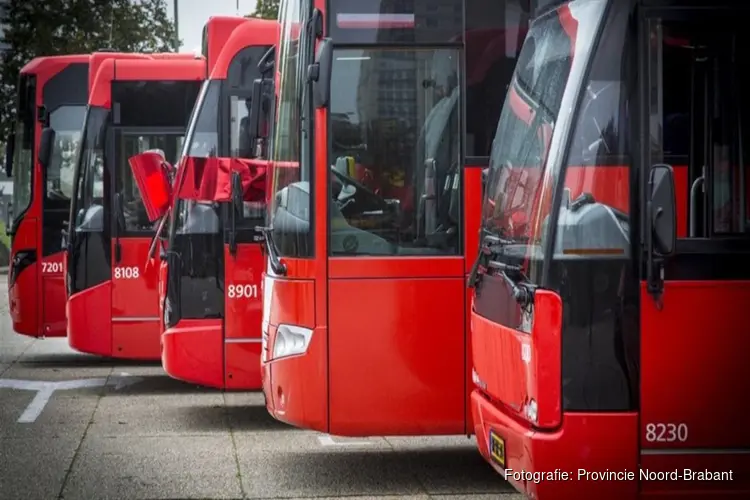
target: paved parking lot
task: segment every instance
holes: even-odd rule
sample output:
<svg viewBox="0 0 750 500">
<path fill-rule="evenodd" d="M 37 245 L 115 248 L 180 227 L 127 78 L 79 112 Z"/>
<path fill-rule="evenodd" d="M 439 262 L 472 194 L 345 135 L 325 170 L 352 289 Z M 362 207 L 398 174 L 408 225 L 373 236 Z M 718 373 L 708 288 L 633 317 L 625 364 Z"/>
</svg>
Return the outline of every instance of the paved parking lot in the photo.
<svg viewBox="0 0 750 500">
<path fill-rule="evenodd" d="M 289 498 L 362 498 L 521 499 L 483 461 L 468 438 L 396 438 L 344 439 L 298 430 L 269 418 L 260 393 L 223 393 L 180 383 L 164 375 L 159 364 L 146 365 L 111 361 L 79 354 L 69 349 L 65 339 L 30 340 L 12 333 L 7 315 L 7 287 L 4 276 L 0 281 L 0 500 L 88 499 Z"/>
</svg>

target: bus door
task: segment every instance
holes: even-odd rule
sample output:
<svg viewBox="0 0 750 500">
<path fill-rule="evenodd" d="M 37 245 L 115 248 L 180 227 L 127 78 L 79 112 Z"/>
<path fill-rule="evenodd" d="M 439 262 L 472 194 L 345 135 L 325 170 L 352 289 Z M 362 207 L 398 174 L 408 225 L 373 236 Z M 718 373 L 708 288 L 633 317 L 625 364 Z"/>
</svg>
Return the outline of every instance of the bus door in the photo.
<svg viewBox="0 0 750 500">
<path fill-rule="evenodd" d="M 465 293 L 461 191 L 463 173 L 460 146 L 460 48 L 372 47 L 358 49 L 337 47 L 333 50 L 330 112 L 330 174 L 319 179 L 330 180 L 328 298 L 330 429 L 337 434 L 352 434 L 358 428 L 377 428 L 386 433 L 421 433 L 425 428 L 436 434 L 463 432 L 465 420 Z"/>
<path fill-rule="evenodd" d="M 248 327 L 248 325 L 260 324 L 262 319 L 262 276 L 265 269 L 265 257 L 260 243 L 264 237 L 254 229 L 265 224 L 265 201 L 261 199 L 256 201 L 242 201 L 238 203 L 223 203 L 221 208 L 226 215 L 223 219 L 225 223 L 224 260 L 225 305 L 224 332 L 225 385 L 227 389 L 249 387 L 261 387 L 260 372 L 256 367 L 260 365 L 261 349 L 261 329 Z"/>
<path fill-rule="evenodd" d="M 640 157 L 648 159 L 642 182 L 648 196 L 655 164 L 671 165 L 678 227 L 672 253 L 668 236 L 665 243 L 655 236 L 655 250 L 646 254 L 645 270 L 652 269 L 641 291 L 641 372 L 640 467 L 652 472 L 688 469 L 717 472 L 734 470 L 734 481 L 706 481 L 699 486 L 690 481 L 641 481 L 643 492 L 666 489 L 736 489 L 750 467 L 750 427 L 740 424 L 744 395 L 750 391 L 750 367 L 745 356 L 750 348 L 750 329 L 745 308 L 750 301 L 750 228 L 748 217 L 748 196 L 750 192 L 750 162 L 747 157 L 750 140 L 750 101 L 745 90 L 750 88 L 750 54 L 742 49 L 748 8 L 741 13 L 724 9 L 648 12 L 642 19 L 644 73 L 647 77 L 645 105 L 649 121 L 639 142 L 647 149 Z M 655 256 L 661 247 L 667 255 L 661 265 Z"/>
<path fill-rule="evenodd" d="M 128 163 L 129 158 L 145 151 L 156 149 L 161 150 L 168 161 L 175 162 L 181 147 L 185 128 L 139 128 L 122 127 L 114 129 L 114 149 L 112 157 L 116 159 L 115 165 L 112 232 L 112 329 L 113 347 L 118 355 L 130 357 L 147 357 L 159 351 L 158 267 L 152 264 L 147 265 L 149 248 L 155 234 L 156 224 L 150 222 L 138 187 Z M 134 343 L 133 336 L 144 340 Z M 135 352 L 122 352 L 127 348 Z"/>
<path fill-rule="evenodd" d="M 232 202 L 222 204 L 224 226 L 224 245 L 225 299 L 224 332 L 225 388 L 261 387 L 260 371 L 256 368 L 260 366 L 261 350 L 261 328 L 248 328 L 248 325 L 259 325 L 262 320 L 262 276 L 265 269 L 265 256 L 262 250 L 263 235 L 256 231 L 256 227 L 265 225 L 266 206 L 265 193 L 265 141 L 273 90 L 271 81 L 261 79 L 254 82 L 252 91 L 235 91 L 229 96 L 230 128 L 229 132 L 231 157 L 239 159 L 248 167 L 251 180 L 250 185 L 243 188 L 239 173 L 232 174 Z"/>
</svg>

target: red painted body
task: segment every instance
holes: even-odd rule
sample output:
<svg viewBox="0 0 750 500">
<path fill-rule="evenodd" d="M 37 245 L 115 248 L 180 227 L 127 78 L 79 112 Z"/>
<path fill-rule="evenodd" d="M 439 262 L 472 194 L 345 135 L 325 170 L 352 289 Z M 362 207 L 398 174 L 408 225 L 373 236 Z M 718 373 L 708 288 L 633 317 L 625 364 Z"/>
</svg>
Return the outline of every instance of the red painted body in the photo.
<svg viewBox="0 0 750 500">
<path fill-rule="evenodd" d="M 287 270 L 284 276 L 268 270 L 264 283 L 264 341 L 263 388 L 269 413 L 277 419 L 296 426 L 344 436 L 473 434 L 474 430 L 469 404 L 471 385 L 471 341 L 468 333 L 470 296 L 466 283 L 478 244 L 483 165 L 466 163 L 462 167 L 460 221 L 463 251 L 454 256 L 417 255 L 408 257 L 330 256 L 328 236 L 332 226 L 328 218 L 330 197 L 329 172 L 335 159 L 328 156 L 331 138 L 329 109 L 314 110 L 314 150 L 312 194 L 313 258 L 281 257 Z M 278 332 L 284 324 L 313 330 L 306 352 L 274 359 Z M 408 212 L 419 200 L 398 193 L 413 186 L 386 187 L 357 162 L 354 177 L 377 195 L 401 198 L 401 208 Z M 484 46 L 503 45 L 505 33 L 481 31 L 475 35 L 488 40 Z M 497 61 L 491 59 L 484 64 L 475 63 L 470 79 L 482 81 L 483 73 Z M 281 161 L 275 164 L 274 181 L 281 186 L 286 172 L 295 169 Z M 337 13 L 326 11 L 327 2 L 315 1 L 314 6 L 333 20 Z M 277 54 L 277 87 L 284 77 Z M 478 61 L 480 53 L 466 55 Z M 294 32 L 294 24 L 281 30 Z M 494 57 L 492 50 L 480 55 Z"/>
<path fill-rule="evenodd" d="M 224 343 L 224 388 L 243 390 L 261 388 L 260 368 L 261 364 L 261 332 L 262 310 L 262 277 L 265 266 L 265 259 L 260 244 L 239 244 L 235 256 L 230 255 L 229 249 L 225 247 L 225 286 L 255 286 L 259 293 L 256 300 L 233 300 L 225 294 Z"/>
<path fill-rule="evenodd" d="M 483 268 L 470 314 L 474 387 L 470 403 L 479 452 L 496 471 L 527 497 L 542 500 L 597 498 L 620 500 L 655 497 L 688 498 L 747 497 L 750 493 L 750 431 L 742 424 L 745 405 L 742 396 L 750 387 L 744 354 L 750 346 L 743 308 L 750 299 L 750 282 L 745 274 L 725 273 L 723 259 L 747 260 L 747 219 L 723 233 L 713 226 L 701 235 L 689 235 L 691 182 L 697 177 L 685 157 L 668 148 L 666 138 L 647 142 L 662 118 L 666 137 L 671 131 L 664 111 L 644 97 L 643 87 L 632 89 L 652 115 L 648 128 L 637 131 L 642 144 L 630 144 L 615 165 L 601 164 L 610 152 L 597 154 L 595 163 L 583 166 L 573 160 L 576 126 L 586 122 L 583 108 L 561 108 L 554 119 L 558 127 L 572 116 L 570 129 L 555 129 L 541 169 L 501 167 L 510 172 L 497 200 L 516 199 L 512 210 L 491 202 L 483 217 L 487 232 L 508 228 L 513 237 L 558 237 L 564 224 L 559 221 L 555 234 L 540 225 L 551 214 L 573 227 L 574 211 L 552 211 L 552 193 L 570 189 L 571 201 L 586 192 L 599 203 L 644 221 L 650 216 L 648 201 L 661 206 L 645 179 L 663 163 L 669 163 L 673 186 L 675 248 L 661 256 L 666 263 L 654 286 L 664 287 L 658 300 L 645 282 L 649 236 L 658 237 L 648 224 L 639 232 L 629 227 L 633 255 L 626 256 L 619 248 L 554 246 L 554 257 L 531 255 L 529 243 L 525 249 L 524 276 L 508 281 L 535 286 L 532 305 L 526 306 L 510 293 L 501 294 L 481 280 L 499 276 Z M 715 34 L 727 26 L 735 36 L 743 29 L 728 21 L 737 5 L 721 5 L 723 17 L 713 18 L 714 12 L 668 2 L 650 2 L 645 10 L 641 2 L 600 1 L 598 8 L 604 6 L 600 35 L 587 41 L 581 34 L 592 29 L 581 2 L 566 2 L 551 10 L 548 19 L 558 20 L 572 44 L 592 45 L 575 55 L 590 62 L 591 75 L 596 75 L 608 46 L 620 21 L 630 10 L 638 30 L 628 31 L 628 44 L 650 39 L 654 44 L 691 46 L 697 38 L 712 48 L 726 42 Z M 737 211 L 749 188 L 741 168 L 707 154 L 708 179 L 730 169 L 737 175 L 726 181 L 729 195 L 708 209 L 698 204 L 717 225 L 725 222 L 727 212 Z M 561 151 L 563 172 L 548 186 L 542 186 L 540 170 L 549 169 Z M 682 80 L 673 76 L 650 87 L 647 95 L 669 95 Z M 695 132 L 696 138 L 678 137 L 691 147 L 719 128 L 709 121 Z M 737 105 L 721 85 L 707 91 L 709 102 Z M 530 124 L 523 116 L 525 107 L 511 87 L 508 100 L 513 114 Z M 659 53 L 661 74 L 667 75 L 668 49 L 652 48 L 649 57 Z M 542 277 L 534 276 L 528 262 L 533 258 L 550 270 Z M 486 253 L 505 265 L 508 257 L 486 244 Z M 673 107 L 702 101 L 702 95 L 670 103 Z M 554 36 L 546 33 L 534 40 L 538 47 Z M 491 312 L 484 292 L 498 297 Z M 628 54 L 642 63 L 646 52 L 639 50 Z M 705 481 L 693 473 L 724 474 Z M 628 394 L 628 399 L 602 396 L 606 392 Z M 713 58 L 711 72 L 727 71 Z M 598 77 L 578 81 L 582 90 Z M 589 262 L 568 257 L 595 255 Z M 667 478 L 646 478 L 646 474 L 667 474 Z M 685 34 L 687 42 L 673 38 L 674 33 Z M 654 67 L 639 82 L 653 78 Z M 735 135 L 728 134 L 727 144 L 734 145 Z M 524 215 L 519 229 L 511 224 Z M 627 410 L 608 409 L 607 405 L 631 408 Z M 589 276 L 594 285 L 583 290 Z M 603 381 L 590 381 L 596 373 Z"/>
<path fill-rule="evenodd" d="M 21 219 L 17 221 L 11 243 L 10 263 L 19 252 L 33 252 L 36 258 L 33 264 L 23 267 L 16 275 L 12 265 L 9 280 L 9 309 L 13 330 L 17 333 L 33 337 L 61 337 L 66 335 L 65 305 L 66 297 L 62 264 L 63 258 L 62 250 L 43 257 L 43 227 L 44 223 L 42 198 L 46 195 L 42 177 L 42 168 L 38 161 L 39 146 L 43 124 L 35 119 L 33 153 L 32 199 L 30 205 Z M 86 64 L 89 60 L 89 55 L 68 55 L 62 56 L 42 57 L 34 59 L 21 69 L 21 75 L 36 75 L 36 93 L 33 104 L 35 114 L 37 106 L 44 106 L 44 97 L 45 87 L 51 80 L 73 64 Z"/>
<path fill-rule="evenodd" d="M 160 339 L 160 313 L 158 284 L 159 268 L 152 263 L 147 264 L 151 238 L 126 237 L 119 240 L 121 248 L 121 259 L 117 266 L 139 269 L 137 279 L 111 279 L 104 283 L 74 294 L 68 298 L 67 309 L 69 345 L 78 351 L 112 357 L 129 359 L 158 360 L 161 354 Z M 110 109 L 112 105 L 112 86 L 115 81 L 198 81 L 206 79 L 205 61 L 190 54 L 173 54 L 154 57 L 137 54 L 130 54 L 114 59 L 105 55 L 91 64 L 91 72 L 96 76 L 91 79 L 89 105 Z M 115 255 L 115 240 L 112 244 L 112 255 Z"/>
<path fill-rule="evenodd" d="M 162 364 L 167 374 L 174 378 L 218 389 L 233 390 L 259 389 L 261 385 L 260 367 L 262 302 L 260 293 L 265 262 L 260 243 L 240 242 L 233 256 L 225 244 L 224 249 L 224 319 L 182 319 L 162 333 L 163 349 L 161 353 Z M 227 82 L 230 67 L 243 49 L 249 47 L 274 45 L 278 39 L 278 22 L 254 19 L 211 17 L 204 31 L 204 50 L 209 66 L 211 82 Z M 229 178 L 216 171 L 216 179 L 202 179 L 193 186 L 180 186 L 191 193 L 176 193 L 177 198 L 227 200 L 220 192 L 229 193 Z M 243 173 L 243 186 L 246 190 L 246 201 L 265 200 L 265 173 L 260 177 L 255 177 L 252 185 L 245 186 Z M 233 299 L 228 293 L 229 287 L 255 286 L 258 295 L 252 300 Z M 168 271 L 163 274 L 164 281 L 168 279 Z"/>
</svg>

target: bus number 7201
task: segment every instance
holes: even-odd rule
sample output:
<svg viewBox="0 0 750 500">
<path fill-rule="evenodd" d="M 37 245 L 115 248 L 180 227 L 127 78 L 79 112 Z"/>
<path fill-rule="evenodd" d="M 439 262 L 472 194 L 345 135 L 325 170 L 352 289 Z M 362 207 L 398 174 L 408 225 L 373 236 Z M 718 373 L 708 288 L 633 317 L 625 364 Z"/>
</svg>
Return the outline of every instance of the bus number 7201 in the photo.
<svg viewBox="0 0 750 500">
<path fill-rule="evenodd" d="M 57 274 L 63 272 L 63 266 L 62 262 L 42 262 L 42 274 Z"/>
</svg>

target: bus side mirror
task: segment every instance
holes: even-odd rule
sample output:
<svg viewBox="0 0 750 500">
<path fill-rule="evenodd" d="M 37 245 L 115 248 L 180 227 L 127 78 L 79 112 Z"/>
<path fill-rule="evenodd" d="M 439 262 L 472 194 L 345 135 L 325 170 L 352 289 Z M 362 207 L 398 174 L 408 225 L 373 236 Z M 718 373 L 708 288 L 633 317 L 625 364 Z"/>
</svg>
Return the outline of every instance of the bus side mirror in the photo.
<svg viewBox="0 0 750 500">
<path fill-rule="evenodd" d="M 5 172 L 7 177 L 11 177 L 12 175 L 13 159 L 14 155 L 15 143 L 15 133 L 10 133 L 7 138 L 5 145 Z"/>
<path fill-rule="evenodd" d="M 128 161 L 143 201 L 149 221 L 153 222 L 164 216 L 168 209 L 171 199 L 171 187 L 169 177 L 169 168 L 165 168 L 166 161 L 161 153 L 157 151 L 147 151 L 131 157 Z"/>
<path fill-rule="evenodd" d="M 261 58 L 258 63 L 257 67 L 261 75 L 265 75 L 269 73 L 274 68 L 275 62 L 275 54 L 276 46 L 273 44 Z"/>
<path fill-rule="evenodd" d="M 243 214 L 243 208 L 244 194 L 242 185 L 241 176 L 239 172 L 232 172 L 231 189 L 231 200 L 234 210 L 239 214 Z"/>
<path fill-rule="evenodd" d="M 332 76 L 333 48 L 333 41 L 329 38 L 325 38 L 320 41 L 315 62 L 308 67 L 308 81 L 312 82 L 313 86 L 313 98 L 314 106 L 319 109 L 327 107 L 330 99 L 330 87 Z"/>
<path fill-rule="evenodd" d="M 48 169 L 50 164 L 53 146 L 55 139 L 55 131 L 49 127 L 43 129 L 40 140 L 39 153 L 39 162 L 44 170 Z"/>
<path fill-rule="evenodd" d="M 231 197 L 230 228 L 228 236 L 228 243 L 230 255 L 236 256 L 237 250 L 237 219 L 243 217 L 244 213 L 244 196 L 240 172 L 232 172 L 231 183 Z"/>
<path fill-rule="evenodd" d="M 654 251 L 663 256 L 671 255 L 675 251 L 676 237 L 676 206 L 673 170 L 671 166 L 664 164 L 658 164 L 651 167 L 649 180 L 650 198 L 648 206 L 648 216 L 650 217 Z"/>
</svg>

